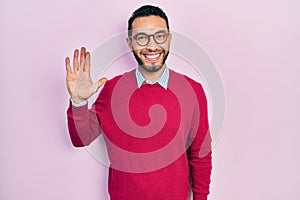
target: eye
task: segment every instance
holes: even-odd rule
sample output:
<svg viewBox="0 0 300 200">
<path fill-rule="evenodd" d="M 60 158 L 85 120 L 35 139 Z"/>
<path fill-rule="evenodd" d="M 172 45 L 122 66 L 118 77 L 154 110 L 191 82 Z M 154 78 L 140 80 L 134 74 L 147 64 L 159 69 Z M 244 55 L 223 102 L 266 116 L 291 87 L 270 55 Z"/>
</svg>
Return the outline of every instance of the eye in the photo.
<svg viewBox="0 0 300 200">
<path fill-rule="evenodd" d="M 157 32 L 155 35 L 155 39 L 159 42 L 165 41 L 167 36 L 166 32 L 164 31 L 159 31 L 161 32 Z"/>
<path fill-rule="evenodd" d="M 156 38 L 159 39 L 164 39 L 165 38 L 165 34 L 163 33 L 158 33 L 157 35 L 156 33 Z"/>
<path fill-rule="evenodd" d="M 148 36 L 144 34 L 140 34 L 136 36 L 136 39 L 139 41 L 144 41 L 148 40 Z"/>
</svg>

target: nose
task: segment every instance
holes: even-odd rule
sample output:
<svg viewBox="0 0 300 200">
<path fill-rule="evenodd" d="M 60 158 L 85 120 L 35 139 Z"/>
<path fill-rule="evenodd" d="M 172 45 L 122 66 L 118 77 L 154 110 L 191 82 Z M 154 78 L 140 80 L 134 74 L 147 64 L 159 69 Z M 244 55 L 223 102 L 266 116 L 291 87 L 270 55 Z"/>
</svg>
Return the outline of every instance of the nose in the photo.
<svg viewBox="0 0 300 200">
<path fill-rule="evenodd" d="M 154 36 L 152 34 L 149 39 L 149 42 L 146 48 L 149 50 L 154 51 L 158 49 L 158 45 L 157 44 L 154 40 Z"/>
</svg>

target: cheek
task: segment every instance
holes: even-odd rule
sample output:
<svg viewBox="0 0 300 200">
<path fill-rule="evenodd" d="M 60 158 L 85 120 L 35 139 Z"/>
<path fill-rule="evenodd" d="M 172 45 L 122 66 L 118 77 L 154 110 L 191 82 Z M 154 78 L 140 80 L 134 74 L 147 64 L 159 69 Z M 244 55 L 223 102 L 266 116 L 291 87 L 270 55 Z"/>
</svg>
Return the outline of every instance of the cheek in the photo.
<svg viewBox="0 0 300 200">
<path fill-rule="evenodd" d="M 169 50 L 171 42 L 169 41 L 168 41 L 162 45 L 162 48 L 167 51 Z"/>
<path fill-rule="evenodd" d="M 169 51 L 170 45 L 170 43 L 167 43 L 162 46 L 162 47 L 165 51 Z"/>
<path fill-rule="evenodd" d="M 135 52 L 140 52 L 141 50 L 145 48 L 145 47 L 140 46 L 136 44 L 133 44 L 132 47 Z"/>
<path fill-rule="evenodd" d="M 135 52 L 133 53 L 139 57 L 141 57 L 141 51 L 140 50 L 136 50 L 136 49 L 132 52 Z"/>
<path fill-rule="evenodd" d="M 140 53 L 141 51 L 136 49 L 134 50 L 135 54 L 140 55 Z"/>
</svg>

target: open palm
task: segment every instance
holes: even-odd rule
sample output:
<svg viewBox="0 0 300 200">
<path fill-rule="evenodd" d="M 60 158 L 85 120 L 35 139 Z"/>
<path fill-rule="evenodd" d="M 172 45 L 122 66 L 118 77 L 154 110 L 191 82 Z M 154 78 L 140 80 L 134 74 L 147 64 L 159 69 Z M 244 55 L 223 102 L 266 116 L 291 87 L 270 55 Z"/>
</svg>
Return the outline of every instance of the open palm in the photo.
<svg viewBox="0 0 300 200">
<path fill-rule="evenodd" d="M 73 61 L 73 69 L 72 71 L 70 63 L 70 59 L 68 56 L 65 61 L 66 65 L 67 77 L 66 75 L 67 88 L 70 95 L 72 99 L 75 103 L 79 103 L 85 101 L 95 93 L 97 92 L 97 90 L 108 80 L 105 78 L 101 78 L 97 83 L 93 83 L 90 76 L 90 53 L 86 51 L 84 47 L 82 47 L 80 53 L 80 58 L 78 63 L 79 50 L 76 49 L 74 52 Z"/>
</svg>

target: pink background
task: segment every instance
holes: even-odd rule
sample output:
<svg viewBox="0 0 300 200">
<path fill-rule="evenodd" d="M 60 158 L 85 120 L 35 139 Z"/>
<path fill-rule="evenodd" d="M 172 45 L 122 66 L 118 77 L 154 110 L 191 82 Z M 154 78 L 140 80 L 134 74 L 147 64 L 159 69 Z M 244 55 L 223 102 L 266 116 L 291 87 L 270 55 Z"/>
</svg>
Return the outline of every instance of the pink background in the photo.
<svg viewBox="0 0 300 200">
<path fill-rule="evenodd" d="M 214 150 L 214 166 L 210 199 L 227 200 L 300 200 L 300 176 L 298 170 L 300 166 L 300 128 L 299 49 L 300 43 L 299 2 L 295 0 L 264 0 L 242 1 L 238 0 L 218 1 L 165 1 L 157 3 L 168 13 L 171 28 L 188 36 L 203 46 L 214 61 L 223 79 L 226 92 L 226 119 L 222 135 Z M 0 200 L 17 200 L 22 199 L 35 200 L 42 199 L 103 200 L 108 199 L 107 190 L 107 168 L 91 157 L 87 151 L 73 148 L 68 137 L 65 114 L 68 104 L 68 95 L 65 84 L 65 75 L 64 58 L 71 55 L 74 49 L 85 45 L 90 51 L 103 41 L 127 28 L 127 20 L 133 10 L 142 5 L 141 1 L 105 1 L 51 0 L 46 1 L 32 0 L 25 1 L 17 0 L 2 0 L 0 4 L 0 61 L 1 71 L 0 86 L 1 90 L 0 193 Z"/>
</svg>

